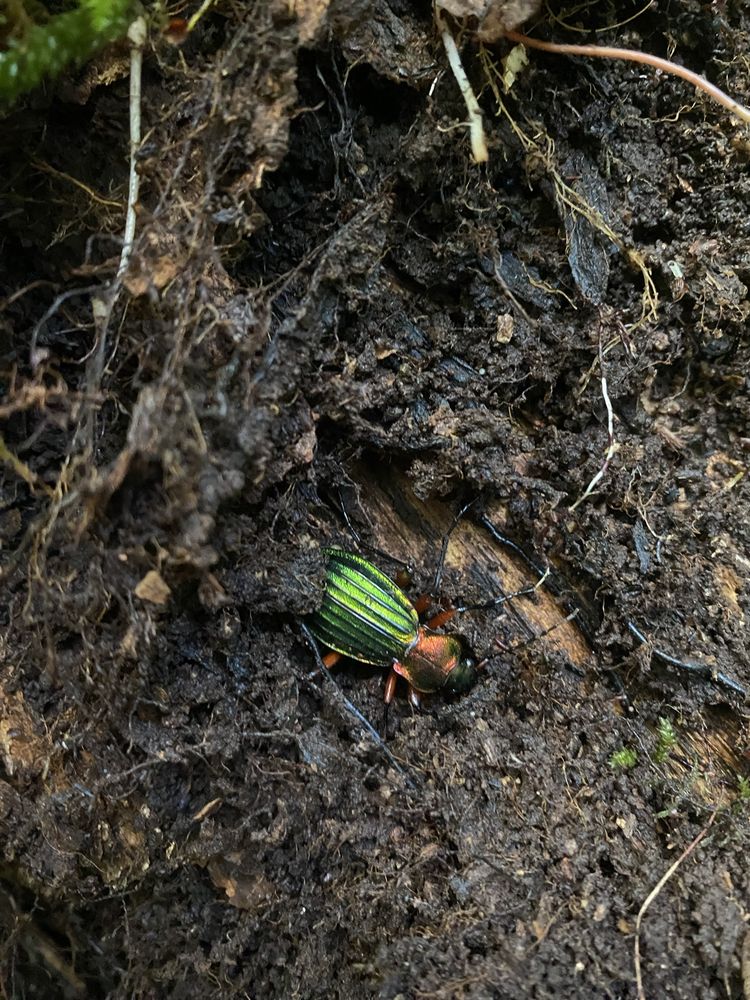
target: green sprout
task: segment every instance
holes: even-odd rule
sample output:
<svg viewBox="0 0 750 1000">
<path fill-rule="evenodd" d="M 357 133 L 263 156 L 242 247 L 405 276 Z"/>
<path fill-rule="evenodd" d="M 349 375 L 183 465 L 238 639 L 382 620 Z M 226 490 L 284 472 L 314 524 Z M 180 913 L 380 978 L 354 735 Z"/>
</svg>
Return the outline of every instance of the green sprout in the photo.
<svg viewBox="0 0 750 1000">
<path fill-rule="evenodd" d="M 750 777 L 740 775 L 737 779 L 738 785 L 738 795 L 741 802 L 750 802 Z"/>
<path fill-rule="evenodd" d="M 670 720 L 666 718 L 660 717 L 657 725 L 658 743 L 652 759 L 657 763 L 663 763 L 677 744 L 677 736 Z"/>
<path fill-rule="evenodd" d="M 610 766 L 615 770 L 628 770 L 634 767 L 638 760 L 638 755 L 634 749 L 624 747 L 612 753 L 609 759 Z"/>
</svg>

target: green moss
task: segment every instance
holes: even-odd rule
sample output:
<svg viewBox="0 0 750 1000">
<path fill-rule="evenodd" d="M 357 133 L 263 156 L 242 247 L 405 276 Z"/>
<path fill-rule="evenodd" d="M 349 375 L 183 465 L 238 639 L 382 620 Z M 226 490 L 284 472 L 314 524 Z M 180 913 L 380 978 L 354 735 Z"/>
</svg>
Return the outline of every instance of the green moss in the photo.
<svg viewBox="0 0 750 1000">
<path fill-rule="evenodd" d="M 653 760 L 657 763 L 663 763 L 667 758 L 677 743 L 677 736 L 672 724 L 668 719 L 661 717 L 658 721 L 657 727 L 658 741 Z"/>
<path fill-rule="evenodd" d="M 635 750 L 624 747 L 612 753 L 609 759 L 609 763 L 612 768 L 618 770 L 625 770 L 633 768 L 636 764 L 638 760 L 638 756 Z"/>
<path fill-rule="evenodd" d="M 80 64 L 87 60 L 101 47 L 125 35 L 134 11 L 134 0 L 80 0 L 77 7 L 50 17 L 43 23 L 33 20 L 32 13 L 38 16 L 38 7 L 26 4 L 23 17 L 16 16 L 13 23 L 7 23 L 5 27 L 10 29 L 5 51 L 0 52 L 0 101 L 8 103 L 40 84 L 45 77 L 54 77 L 70 64 Z"/>
</svg>

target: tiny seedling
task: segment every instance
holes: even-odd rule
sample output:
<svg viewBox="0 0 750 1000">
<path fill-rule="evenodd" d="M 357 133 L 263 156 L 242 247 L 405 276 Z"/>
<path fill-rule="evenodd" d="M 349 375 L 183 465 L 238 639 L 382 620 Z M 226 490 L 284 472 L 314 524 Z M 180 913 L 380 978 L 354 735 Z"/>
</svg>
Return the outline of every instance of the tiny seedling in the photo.
<svg viewBox="0 0 750 1000">
<path fill-rule="evenodd" d="M 613 752 L 609 759 L 610 767 L 614 770 L 628 770 L 633 768 L 638 762 L 638 756 L 636 751 L 630 748 L 624 747 L 614 752 Z"/>
<path fill-rule="evenodd" d="M 653 758 L 656 763 L 663 763 L 668 757 L 676 745 L 677 741 L 676 733 L 669 719 L 660 716 L 657 726 L 658 742 L 654 753 Z"/>
<path fill-rule="evenodd" d="M 660 718 L 656 728 L 659 738 L 654 751 L 654 759 L 657 764 L 663 764 L 664 762 L 677 745 L 677 735 L 672 724 L 668 719 Z"/>
</svg>

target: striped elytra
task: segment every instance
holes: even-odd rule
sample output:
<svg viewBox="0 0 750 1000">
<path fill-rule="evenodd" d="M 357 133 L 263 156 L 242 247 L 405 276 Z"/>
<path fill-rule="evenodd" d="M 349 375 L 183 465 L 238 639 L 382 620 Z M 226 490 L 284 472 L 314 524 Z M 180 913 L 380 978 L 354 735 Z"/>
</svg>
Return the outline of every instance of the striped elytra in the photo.
<svg viewBox="0 0 750 1000">
<path fill-rule="evenodd" d="M 416 610 L 396 584 L 368 561 L 357 555 L 334 548 L 325 549 L 328 560 L 322 605 L 308 620 L 309 628 L 316 637 L 329 648 L 359 661 L 381 666 L 386 666 L 403 657 L 418 638 L 419 622 Z"/>
</svg>

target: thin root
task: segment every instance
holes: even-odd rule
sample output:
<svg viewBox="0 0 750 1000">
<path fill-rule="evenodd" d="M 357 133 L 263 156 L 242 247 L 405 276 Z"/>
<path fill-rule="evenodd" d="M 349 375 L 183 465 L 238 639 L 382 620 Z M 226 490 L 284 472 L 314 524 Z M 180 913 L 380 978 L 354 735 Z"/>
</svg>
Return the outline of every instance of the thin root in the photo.
<svg viewBox="0 0 750 1000">
<path fill-rule="evenodd" d="M 625 60 L 651 66 L 666 73 L 680 77 L 704 92 L 715 101 L 729 110 L 733 115 L 746 124 L 750 124 L 750 110 L 737 102 L 722 90 L 698 74 L 674 62 L 641 51 L 606 46 L 566 44 L 547 42 L 526 36 L 514 31 L 508 31 L 504 34 L 510 41 L 543 51 L 575 56 L 596 57 Z"/>
<path fill-rule="evenodd" d="M 593 491 L 606 473 L 617 450 L 614 433 L 614 415 L 608 392 L 607 380 L 604 371 L 604 363 L 602 350 L 600 342 L 599 356 L 600 354 L 601 384 L 602 394 L 607 412 L 608 446 L 602 466 L 592 479 L 584 492 L 573 505 L 569 507 L 569 512 L 573 512 Z"/>
<path fill-rule="evenodd" d="M 651 652 L 653 656 L 668 664 L 698 675 L 741 695 L 746 699 L 747 695 L 745 688 L 722 672 L 716 671 L 708 664 L 700 663 L 693 663 L 680 660 L 652 646 Z M 628 621 L 627 626 L 631 633 L 643 644 L 648 644 L 648 639 L 632 622 Z"/>
<path fill-rule="evenodd" d="M 3 435 L 0 433 L 0 463 L 5 463 L 14 471 L 16 475 L 23 479 L 32 490 L 39 488 L 49 496 L 53 496 L 53 490 L 43 481 L 20 459 L 6 445 Z"/>
</svg>

